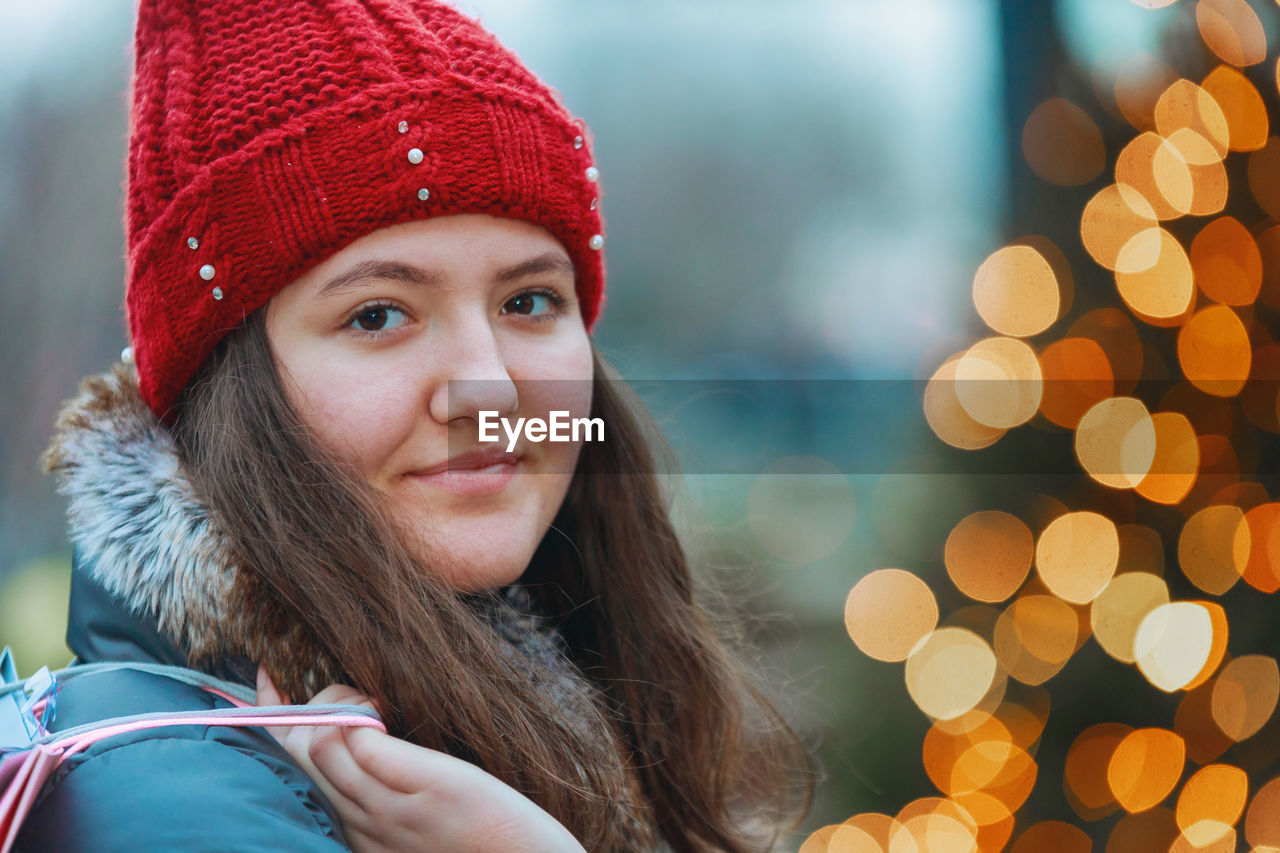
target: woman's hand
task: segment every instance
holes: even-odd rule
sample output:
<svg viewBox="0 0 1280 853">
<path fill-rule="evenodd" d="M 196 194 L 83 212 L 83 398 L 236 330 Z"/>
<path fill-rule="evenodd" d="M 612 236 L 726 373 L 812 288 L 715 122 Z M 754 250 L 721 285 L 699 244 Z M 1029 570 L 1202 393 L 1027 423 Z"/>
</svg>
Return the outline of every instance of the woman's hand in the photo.
<svg viewBox="0 0 1280 853">
<path fill-rule="evenodd" d="M 533 853 L 580 853 L 584 849 L 561 824 L 517 791 L 473 765 L 435 750 L 430 750 L 367 727 L 322 726 L 268 727 L 269 731 L 321 788 L 339 813 L 348 842 L 356 853 L 398 853 L 424 850 L 481 853 L 518 850 Z M 375 707 L 370 699 L 349 686 L 334 684 L 319 692 L 309 704 L 343 703 Z M 260 666 L 258 677 L 257 705 L 286 704 L 265 672 Z"/>
</svg>

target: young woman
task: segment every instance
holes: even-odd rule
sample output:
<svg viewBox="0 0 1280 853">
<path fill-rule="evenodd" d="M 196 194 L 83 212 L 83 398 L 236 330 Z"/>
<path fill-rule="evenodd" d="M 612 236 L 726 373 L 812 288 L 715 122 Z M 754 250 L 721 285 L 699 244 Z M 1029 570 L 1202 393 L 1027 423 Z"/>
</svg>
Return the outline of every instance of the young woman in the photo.
<svg viewBox="0 0 1280 853">
<path fill-rule="evenodd" d="M 261 703 L 358 701 L 378 708 L 389 730 L 165 729 L 105 740 L 69 761 L 47 785 L 19 837 L 18 850 L 746 850 L 770 848 L 794 813 L 802 751 L 726 643 L 691 575 L 658 484 L 653 434 L 594 348 L 589 333 L 602 304 L 604 236 L 589 138 L 552 93 L 476 23 L 434 0 L 142 0 L 138 13 L 127 206 L 129 351 L 109 374 L 90 378 L 62 416 L 46 459 L 68 497 L 76 552 L 68 641 L 79 661 L 127 660 L 182 664 L 257 687 Z M 58 700 L 57 729 L 110 715 L 221 706 L 224 700 L 158 675 L 119 670 L 70 680 Z M 602 420 L 604 441 L 482 443 L 481 417 L 546 418 L 553 410 Z"/>
</svg>

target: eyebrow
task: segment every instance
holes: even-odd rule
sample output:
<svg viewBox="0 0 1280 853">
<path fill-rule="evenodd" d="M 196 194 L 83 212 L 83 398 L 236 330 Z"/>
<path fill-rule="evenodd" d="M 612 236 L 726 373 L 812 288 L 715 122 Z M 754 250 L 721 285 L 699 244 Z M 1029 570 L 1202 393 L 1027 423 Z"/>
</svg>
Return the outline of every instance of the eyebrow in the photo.
<svg viewBox="0 0 1280 853">
<path fill-rule="evenodd" d="M 441 273 L 401 262 L 385 260 L 367 260 L 359 263 L 331 279 L 322 286 L 318 295 L 323 296 L 341 292 L 354 286 L 357 282 L 370 279 L 394 280 L 422 286 L 437 286 L 444 277 Z M 561 272 L 573 277 L 574 269 L 572 262 L 561 253 L 551 251 L 502 269 L 493 278 L 494 283 L 506 283 L 531 275 L 547 272 Z"/>
</svg>

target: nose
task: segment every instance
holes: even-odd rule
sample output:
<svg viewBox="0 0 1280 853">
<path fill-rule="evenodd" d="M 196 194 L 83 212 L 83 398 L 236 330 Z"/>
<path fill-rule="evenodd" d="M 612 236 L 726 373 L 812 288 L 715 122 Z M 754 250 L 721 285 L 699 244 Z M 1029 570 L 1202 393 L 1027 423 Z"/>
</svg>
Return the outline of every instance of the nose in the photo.
<svg viewBox="0 0 1280 853">
<path fill-rule="evenodd" d="M 478 422 L 480 411 L 497 411 L 500 417 L 514 413 L 518 406 L 517 388 L 509 373 L 499 340 L 489 323 L 482 321 L 467 324 L 433 342 L 439 349 L 434 360 L 442 369 L 437 372 L 428 395 L 428 412 L 435 421 L 447 425 L 466 418 Z"/>
</svg>

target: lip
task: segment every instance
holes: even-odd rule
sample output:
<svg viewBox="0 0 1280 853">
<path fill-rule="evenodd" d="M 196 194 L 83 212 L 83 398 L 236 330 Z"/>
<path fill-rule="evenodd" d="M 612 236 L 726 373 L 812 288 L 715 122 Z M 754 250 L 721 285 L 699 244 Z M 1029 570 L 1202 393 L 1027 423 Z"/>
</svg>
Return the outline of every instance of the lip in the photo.
<svg viewBox="0 0 1280 853">
<path fill-rule="evenodd" d="M 414 476 L 430 476 L 452 471 L 475 470 L 487 468 L 497 464 L 516 465 L 523 456 L 519 453 L 509 453 L 498 447 L 494 447 L 454 455 L 443 462 L 426 468 L 408 472 Z"/>
<path fill-rule="evenodd" d="M 497 448 L 459 454 L 435 466 L 410 472 L 406 475 L 435 487 L 460 495 L 481 495 L 494 494 L 503 490 L 519 470 L 522 457 L 517 453 L 509 453 Z"/>
</svg>

